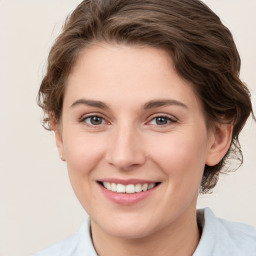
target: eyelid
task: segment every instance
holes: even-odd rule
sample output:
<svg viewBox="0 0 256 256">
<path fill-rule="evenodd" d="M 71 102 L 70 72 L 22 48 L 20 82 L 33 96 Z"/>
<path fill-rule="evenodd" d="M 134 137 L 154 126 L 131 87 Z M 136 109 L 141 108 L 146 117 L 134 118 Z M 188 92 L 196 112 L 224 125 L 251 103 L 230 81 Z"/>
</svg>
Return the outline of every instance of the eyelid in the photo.
<svg viewBox="0 0 256 256">
<path fill-rule="evenodd" d="M 152 115 L 146 120 L 149 120 L 145 123 L 148 124 L 154 119 L 159 117 L 163 117 L 169 119 L 171 124 L 179 122 L 177 121 L 179 120 L 175 117 L 171 115 L 162 113 L 157 113 Z M 169 125 L 170 124 L 165 124 L 164 126 L 163 124 L 162 127 Z M 161 126 L 161 125 L 157 125 L 157 126 Z"/>
<path fill-rule="evenodd" d="M 103 119 L 104 121 L 104 123 L 99 125 L 90 125 L 86 123 L 87 126 L 92 127 L 98 127 L 103 125 L 107 125 L 110 124 L 110 123 L 104 115 L 100 113 L 94 112 L 96 113 L 89 113 L 81 116 L 83 117 L 79 118 L 79 122 L 84 122 L 85 124 L 85 120 L 88 118 L 95 117 L 99 117 Z"/>
<path fill-rule="evenodd" d="M 79 122 L 84 122 L 85 124 L 85 120 L 88 118 L 96 116 L 102 118 L 104 121 L 104 123 L 99 125 L 94 125 L 86 124 L 87 126 L 92 127 L 99 127 L 105 125 L 109 125 L 111 122 L 101 113 L 93 112 L 91 113 L 86 114 L 82 115 L 79 119 Z M 172 115 L 164 113 L 156 113 L 152 115 L 151 115 L 148 117 L 146 122 L 145 123 L 146 125 L 150 125 L 149 123 L 155 118 L 159 117 L 163 117 L 169 119 L 171 124 L 179 122 L 178 121 L 178 119 Z M 170 125 L 168 124 L 170 123 L 164 125 L 155 125 L 161 127 L 162 126 L 162 127 Z"/>
</svg>

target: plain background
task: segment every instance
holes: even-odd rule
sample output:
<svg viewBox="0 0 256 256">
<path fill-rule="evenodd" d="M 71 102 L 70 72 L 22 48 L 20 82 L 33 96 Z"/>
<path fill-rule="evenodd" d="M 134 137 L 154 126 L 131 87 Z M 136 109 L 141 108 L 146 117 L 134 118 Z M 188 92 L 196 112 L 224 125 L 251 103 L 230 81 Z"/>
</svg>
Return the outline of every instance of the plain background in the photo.
<svg viewBox="0 0 256 256">
<path fill-rule="evenodd" d="M 0 256 L 21 256 L 30 255 L 34 252 L 52 243 L 64 238 L 78 229 L 86 215 L 75 196 L 69 183 L 65 164 L 60 161 L 56 148 L 53 134 L 44 130 L 40 123 L 42 116 L 41 110 L 36 106 L 36 96 L 46 65 L 46 58 L 53 41 L 60 30 L 66 15 L 70 13 L 80 1 L 73 0 L 0 0 Z M 213 194 L 199 197 L 198 208 L 208 206 L 212 208 L 217 215 L 228 219 L 247 223 L 256 226 L 256 126 L 250 118 L 241 136 L 241 142 L 244 154 L 244 164 L 237 172 L 222 176 Z M 241 78 L 248 84 L 252 94 L 255 112 L 256 86 L 256 20 L 255 16 L 256 6 L 256 0 L 204 0 L 220 16 L 224 24 L 228 26 L 233 34 L 241 56 L 242 64 Z"/>
</svg>

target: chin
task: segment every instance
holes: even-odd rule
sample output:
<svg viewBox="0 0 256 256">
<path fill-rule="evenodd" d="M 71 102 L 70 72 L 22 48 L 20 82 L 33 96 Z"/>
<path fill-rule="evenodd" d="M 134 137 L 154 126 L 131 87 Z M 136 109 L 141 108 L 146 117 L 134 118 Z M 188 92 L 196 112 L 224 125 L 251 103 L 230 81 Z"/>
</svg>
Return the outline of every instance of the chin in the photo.
<svg viewBox="0 0 256 256">
<path fill-rule="evenodd" d="M 153 233 L 153 229 L 152 231 L 150 227 L 142 227 L 144 226 L 136 227 L 119 227 L 114 227 L 112 226 L 108 232 L 110 234 L 115 237 L 121 238 L 124 239 L 142 239 L 148 236 Z"/>
<path fill-rule="evenodd" d="M 146 237 L 155 232 L 159 227 L 159 225 L 155 224 L 154 223 L 151 219 L 152 218 L 145 218 L 145 216 L 131 216 L 124 218 L 123 219 L 124 215 L 120 217 L 116 217 L 111 220 L 109 220 L 106 222 L 98 222 L 98 227 L 106 233 L 112 236 L 124 239 L 141 239 Z"/>
</svg>

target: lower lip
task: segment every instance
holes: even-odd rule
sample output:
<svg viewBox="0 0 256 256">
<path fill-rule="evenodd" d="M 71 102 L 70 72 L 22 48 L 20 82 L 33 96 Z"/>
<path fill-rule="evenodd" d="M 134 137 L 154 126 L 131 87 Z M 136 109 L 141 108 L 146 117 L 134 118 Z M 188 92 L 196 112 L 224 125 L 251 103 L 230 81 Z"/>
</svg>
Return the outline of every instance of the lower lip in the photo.
<svg viewBox="0 0 256 256">
<path fill-rule="evenodd" d="M 127 193 L 118 193 L 110 191 L 100 185 L 99 186 L 104 195 L 110 200 L 118 204 L 123 205 L 130 205 L 135 204 L 145 199 L 151 195 L 156 189 L 159 185 L 147 191 L 140 192 L 131 194 Z"/>
</svg>

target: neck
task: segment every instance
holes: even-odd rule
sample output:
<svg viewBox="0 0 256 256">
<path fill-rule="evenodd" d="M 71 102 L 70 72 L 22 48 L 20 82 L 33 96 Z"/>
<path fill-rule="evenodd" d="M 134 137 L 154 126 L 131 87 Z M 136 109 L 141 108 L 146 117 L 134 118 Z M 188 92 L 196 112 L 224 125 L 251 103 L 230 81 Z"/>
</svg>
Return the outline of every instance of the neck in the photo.
<svg viewBox="0 0 256 256">
<path fill-rule="evenodd" d="M 124 256 L 128 255 L 139 256 L 143 255 L 154 256 L 188 256 L 193 254 L 200 240 L 200 233 L 197 225 L 196 212 L 194 209 L 193 217 L 190 212 L 189 216 L 182 216 L 173 224 L 171 224 L 152 234 L 142 238 L 128 239 L 112 236 L 102 231 L 96 224 L 92 222 L 92 236 L 94 245 L 99 256 L 106 256 L 110 255 L 115 256 Z"/>
</svg>

